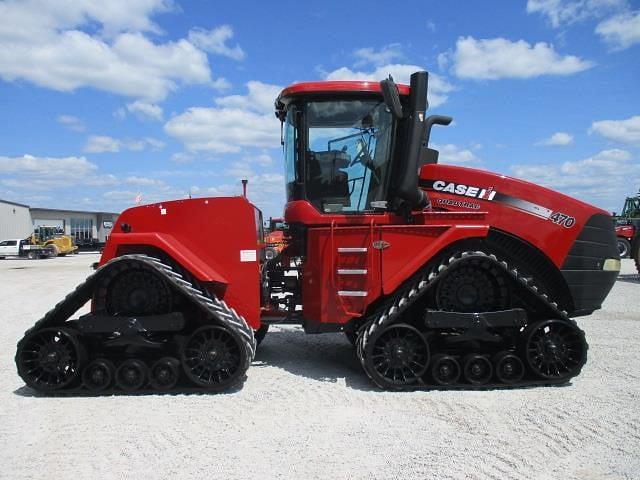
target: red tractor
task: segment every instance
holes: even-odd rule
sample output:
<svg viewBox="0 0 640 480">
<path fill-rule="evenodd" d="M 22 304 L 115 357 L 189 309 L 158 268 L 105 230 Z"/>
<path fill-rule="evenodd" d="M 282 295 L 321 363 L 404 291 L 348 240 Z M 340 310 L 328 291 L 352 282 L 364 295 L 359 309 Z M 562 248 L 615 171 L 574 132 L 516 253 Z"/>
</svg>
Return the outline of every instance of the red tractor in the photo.
<svg viewBox="0 0 640 480">
<path fill-rule="evenodd" d="M 496 387 L 564 383 L 580 373 L 587 356 L 586 337 L 573 318 L 598 310 L 617 278 L 620 266 L 612 218 L 607 212 L 534 184 L 481 170 L 437 164 L 438 152 L 427 147 L 432 126 L 450 124 L 451 117 L 426 116 L 427 72 L 413 73 L 410 85 L 396 85 L 391 78 L 379 82 L 316 82 L 295 84 L 283 90 L 276 101 L 276 116 L 282 121 L 286 179 L 286 245 L 275 258 L 265 261 L 262 212 L 243 197 L 178 200 L 131 208 L 121 214 L 108 240 L 98 270 L 43 317 L 19 341 L 15 359 L 19 374 L 30 388 L 44 392 L 84 392 L 194 390 L 223 391 L 242 381 L 269 324 L 301 324 L 307 333 L 344 332 L 353 343 L 361 366 L 376 386 L 387 389 Z M 71 319 L 85 302 L 91 301 L 91 313 Z"/>
<path fill-rule="evenodd" d="M 264 256 L 266 260 L 270 260 L 276 257 L 284 248 L 286 246 L 285 235 L 286 224 L 283 218 L 269 218 L 269 224 L 265 232 L 265 252 Z"/>
<path fill-rule="evenodd" d="M 620 258 L 627 258 L 631 253 L 631 246 L 634 235 L 640 231 L 640 191 L 635 197 L 627 197 L 621 213 L 616 216 L 614 212 L 614 218 L 616 222 L 616 232 L 618 243 L 618 247 Z"/>
</svg>

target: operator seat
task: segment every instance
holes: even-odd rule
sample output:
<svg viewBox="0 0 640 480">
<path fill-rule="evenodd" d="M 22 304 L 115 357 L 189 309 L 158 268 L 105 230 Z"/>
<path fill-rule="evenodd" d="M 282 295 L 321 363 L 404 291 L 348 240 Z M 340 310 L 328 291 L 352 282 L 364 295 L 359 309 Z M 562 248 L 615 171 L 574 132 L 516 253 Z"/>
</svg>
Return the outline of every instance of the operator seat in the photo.
<svg viewBox="0 0 640 480">
<path fill-rule="evenodd" d="M 348 167 L 351 161 L 350 155 L 346 152 L 334 150 L 316 152 L 308 150 L 308 179 L 306 186 L 306 197 L 320 212 L 333 211 L 328 205 L 341 206 L 350 206 L 349 178 L 347 173 L 339 169 Z"/>
</svg>

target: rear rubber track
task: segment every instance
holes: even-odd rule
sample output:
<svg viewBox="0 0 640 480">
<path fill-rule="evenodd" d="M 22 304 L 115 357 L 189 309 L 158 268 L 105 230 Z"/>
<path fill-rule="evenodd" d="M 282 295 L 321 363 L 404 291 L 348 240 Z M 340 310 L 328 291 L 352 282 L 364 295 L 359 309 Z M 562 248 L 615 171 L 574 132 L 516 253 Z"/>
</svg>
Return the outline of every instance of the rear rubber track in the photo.
<svg viewBox="0 0 640 480">
<path fill-rule="evenodd" d="M 71 324 L 66 321 L 91 299 L 103 280 L 117 271 L 134 265 L 138 267 L 142 266 L 150 270 L 202 311 L 207 320 L 199 326 L 211 325 L 224 327 L 239 339 L 245 352 L 242 356 L 244 360 L 238 369 L 243 370 L 236 383 L 243 381 L 244 375 L 255 355 L 256 343 L 253 331 L 242 316 L 188 275 L 179 273 L 170 265 L 157 258 L 142 254 L 130 254 L 114 258 L 98 269 L 35 323 L 18 343 L 15 359 L 19 374 L 22 378 L 20 353 L 25 343 L 31 335 L 48 328 L 62 328 L 75 334 L 81 342 L 82 334 L 74 330 Z M 48 394 L 96 394 L 76 382 L 67 388 L 42 391 Z M 175 389 L 168 391 L 193 392 L 205 392 L 211 390 L 190 383 L 181 372 L 181 381 Z M 124 392 L 113 387 L 100 391 L 99 394 L 159 392 L 153 390 L 147 381 L 143 387 L 133 392 Z M 159 358 L 164 356 L 161 352 L 157 352 Z M 236 385 L 230 384 L 227 389 Z M 91 361 L 87 360 L 85 365 Z"/>
</svg>

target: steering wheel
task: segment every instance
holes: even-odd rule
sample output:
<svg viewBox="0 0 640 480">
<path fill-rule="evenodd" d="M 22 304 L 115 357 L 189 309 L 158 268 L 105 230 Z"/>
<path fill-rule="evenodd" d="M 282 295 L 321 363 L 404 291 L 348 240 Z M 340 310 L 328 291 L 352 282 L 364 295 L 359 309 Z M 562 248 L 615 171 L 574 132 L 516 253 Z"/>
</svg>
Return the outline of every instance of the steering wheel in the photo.
<svg viewBox="0 0 640 480">
<path fill-rule="evenodd" d="M 358 162 L 363 164 L 366 168 L 372 161 L 372 160 L 367 148 L 366 142 L 362 139 L 358 139 L 358 143 L 360 150 L 354 157 L 348 166 L 350 167 L 354 166 Z"/>
</svg>

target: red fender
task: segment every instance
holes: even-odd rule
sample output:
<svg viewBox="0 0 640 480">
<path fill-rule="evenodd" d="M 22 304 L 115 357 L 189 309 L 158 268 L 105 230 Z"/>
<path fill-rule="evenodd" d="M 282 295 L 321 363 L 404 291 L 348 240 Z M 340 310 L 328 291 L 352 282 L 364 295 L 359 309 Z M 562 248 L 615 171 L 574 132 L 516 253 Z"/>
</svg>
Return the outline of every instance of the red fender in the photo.
<svg viewBox="0 0 640 480">
<path fill-rule="evenodd" d="M 151 232 L 149 233 L 115 233 L 111 235 L 101 258 L 100 265 L 117 256 L 118 247 L 125 245 L 143 245 L 157 248 L 170 256 L 200 281 L 205 282 L 215 282 L 221 284 L 228 285 L 227 279 L 219 273 L 219 267 L 212 265 L 213 261 L 209 258 L 208 263 L 203 262 L 201 258 L 195 255 L 171 234 L 163 233 Z"/>
</svg>

